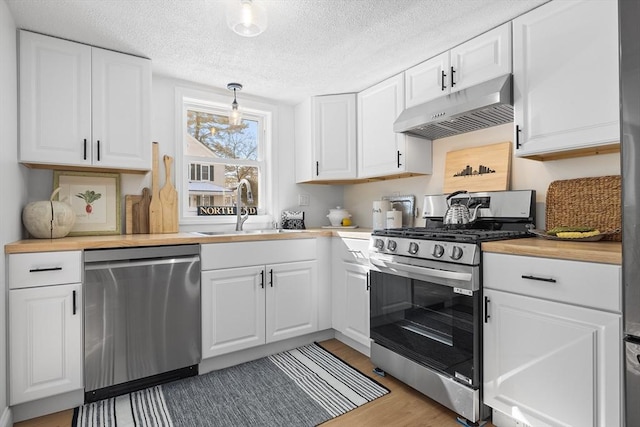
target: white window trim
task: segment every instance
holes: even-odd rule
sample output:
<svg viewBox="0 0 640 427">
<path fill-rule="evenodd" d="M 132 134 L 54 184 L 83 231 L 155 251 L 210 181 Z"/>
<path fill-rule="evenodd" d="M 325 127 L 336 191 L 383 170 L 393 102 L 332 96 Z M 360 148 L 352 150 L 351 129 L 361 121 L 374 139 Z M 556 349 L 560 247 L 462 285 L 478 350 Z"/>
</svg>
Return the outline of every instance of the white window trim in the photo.
<svg viewBox="0 0 640 427">
<path fill-rule="evenodd" d="M 184 167 L 183 143 L 186 132 L 187 120 L 184 108 L 185 100 L 195 105 L 199 101 L 205 106 L 213 106 L 228 109 L 232 101 L 231 95 L 185 87 L 176 87 L 175 94 L 176 129 L 175 134 L 175 160 L 176 186 L 179 196 L 179 224 L 188 226 L 195 225 L 224 225 L 235 224 L 236 216 L 185 216 L 184 212 L 185 206 L 183 195 L 188 193 L 187 176 Z M 263 159 L 264 165 L 262 169 L 260 198 L 264 213 L 250 217 L 245 224 L 245 228 L 270 226 L 274 220 L 273 212 L 277 198 L 277 188 L 274 184 L 274 172 L 277 168 L 274 152 L 274 140 L 276 139 L 274 123 L 277 115 L 277 106 L 247 99 L 243 97 L 239 102 L 241 110 L 248 115 L 256 114 L 263 117 L 263 134 L 264 146 Z"/>
</svg>

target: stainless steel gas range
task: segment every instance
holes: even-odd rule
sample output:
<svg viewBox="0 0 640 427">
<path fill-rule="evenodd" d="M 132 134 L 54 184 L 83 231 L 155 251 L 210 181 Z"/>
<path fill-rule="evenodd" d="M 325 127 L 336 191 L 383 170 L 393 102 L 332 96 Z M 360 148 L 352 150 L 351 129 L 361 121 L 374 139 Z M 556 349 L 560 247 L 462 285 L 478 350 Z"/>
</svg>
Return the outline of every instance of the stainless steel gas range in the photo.
<svg viewBox="0 0 640 427">
<path fill-rule="evenodd" d="M 482 402 L 482 289 L 481 242 L 531 236 L 527 231 L 535 222 L 535 190 L 526 190 L 443 195 L 425 196 L 423 209 L 426 227 L 375 230 L 372 234 L 369 249 L 372 266 L 370 278 L 370 309 L 371 359 L 373 364 L 435 400 L 472 422 L 486 419 L 491 412 Z M 462 224 L 445 224 L 451 206 L 463 203 L 467 209 L 477 212 L 473 219 Z"/>
</svg>

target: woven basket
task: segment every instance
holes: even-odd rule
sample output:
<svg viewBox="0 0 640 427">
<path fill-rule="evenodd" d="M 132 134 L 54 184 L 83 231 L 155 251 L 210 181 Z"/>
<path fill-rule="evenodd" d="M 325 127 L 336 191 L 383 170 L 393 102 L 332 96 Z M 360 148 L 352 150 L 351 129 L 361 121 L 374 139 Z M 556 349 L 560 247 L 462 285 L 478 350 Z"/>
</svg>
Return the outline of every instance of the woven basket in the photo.
<svg viewBox="0 0 640 427">
<path fill-rule="evenodd" d="M 546 196 L 546 228 L 550 229 L 559 226 L 584 226 L 596 228 L 603 232 L 608 232 L 621 229 L 621 176 L 612 176 L 594 177 L 555 181 L 550 184 Z M 603 240 L 621 241 L 621 232 L 619 232 L 604 237 Z"/>
</svg>

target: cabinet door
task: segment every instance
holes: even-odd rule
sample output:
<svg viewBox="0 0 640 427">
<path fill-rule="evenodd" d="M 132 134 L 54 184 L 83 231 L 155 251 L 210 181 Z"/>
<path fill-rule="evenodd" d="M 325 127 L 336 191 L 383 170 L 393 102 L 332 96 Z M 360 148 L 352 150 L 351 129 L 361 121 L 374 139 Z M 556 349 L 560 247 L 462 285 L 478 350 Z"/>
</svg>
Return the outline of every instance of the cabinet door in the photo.
<svg viewBox="0 0 640 427">
<path fill-rule="evenodd" d="M 14 405 L 83 388 L 82 309 L 82 284 L 67 284 L 24 289 L 17 289 L 9 291 L 9 346 L 10 404 Z"/>
<path fill-rule="evenodd" d="M 597 146 L 619 141 L 617 1 L 553 1 L 513 20 L 514 92 L 515 124 L 520 132 L 514 138 L 518 141 L 516 155 L 521 156 L 567 151 Z"/>
<path fill-rule="evenodd" d="M 151 67 L 149 60 L 129 55 L 125 55 L 103 49 L 93 48 L 92 70 L 93 146 L 93 164 L 102 167 L 149 170 L 151 165 L 150 116 Z"/>
<path fill-rule="evenodd" d="M 448 94 L 450 91 L 450 67 L 449 52 L 445 52 L 405 71 L 405 107 L 408 108 Z"/>
<path fill-rule="evenodd" d="M 401 74 L 384 81 L 358 94 L 358 173 L 360 178 L 390 175 L 405 172 L 405 135 L 393 132 L 393 123 L 399 115 L 404 107 L 404 84 L 403 75 Z"/>
<path fill-rule="evenodd" d="M 206 271 L 202 272 L 201 290 L 202 302 L 202 349 L 203 359 L 263 344 L 265 340 L 265 289 L 264 268 L 262 266 Z"/>
<path fill-rule="evenodd" d="M 315 147 L 315 178 L 320 180 L 343 179 L 351 179 L 356 178 L 356 101 L 355 94 L 343 94 L 345 95 L 322 96 L 313 98 L 314 110 L 313 124 L 314 129 L 313 139 Z"/>
<path fill-rule="evenodd" d="M 450 78 L 447 83 L 451 86 L 451 92 L 455 92 L 500 76 L 511 73 L 511 50 L 511 23 L 506 23 L 450 50 L 451 68 L 447 72 Z"/>
<path fill-rule="evenodd" d="M 26 162 L 66 165 L 90 165 L 91 158 L 91 47 L 84 45 L 21 30 L 19 39 L 20 47 L 19 93 L 20 105 L 20 162 Z"/>
<path fill-rule="evenodd" d="M 274 264 L 266 266 L 266 342 L 273 342 L 317 331 L 318 320 L 317 297 L 317 272 L 316 261 L 301 262 L 280 264 Z"/>
<path fill-rule="evenodd" d="M 368 348 L 370 347 L 369 312 L 370 312 L 369 301 L 369 268 L 356 264 L 344 262 L 345 305 L 344 328 L 341 332 L 345 335 Z"/>
<path fill-rule="evenodd" d="M 486 404 L 528 425 L 543 426 L 553 425 L 606 426 L 620 425 L 621 333 L 621 315 L 498 291 L 485 290 L 487 313 L 484 328 L 484 400 Z"/>
</svg>

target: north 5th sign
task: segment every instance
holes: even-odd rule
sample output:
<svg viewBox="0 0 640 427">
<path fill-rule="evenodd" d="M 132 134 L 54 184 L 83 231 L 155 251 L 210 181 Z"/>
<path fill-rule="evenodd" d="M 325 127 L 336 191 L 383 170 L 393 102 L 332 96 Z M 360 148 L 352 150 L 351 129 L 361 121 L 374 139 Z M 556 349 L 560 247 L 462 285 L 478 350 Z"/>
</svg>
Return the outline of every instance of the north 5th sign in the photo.
<svg viewBox="0 0 640 427">
<path fill-rule="evenodd" d="M 236 206 L 197 206 L 197 216 L 205 216 L 228 215 L 236 215 Z M 247 214 L 247 210 L 249 215 L 257 215 L 257 207 L 243 207 L 240 214 L 244 215 Z"/>
</svg>

